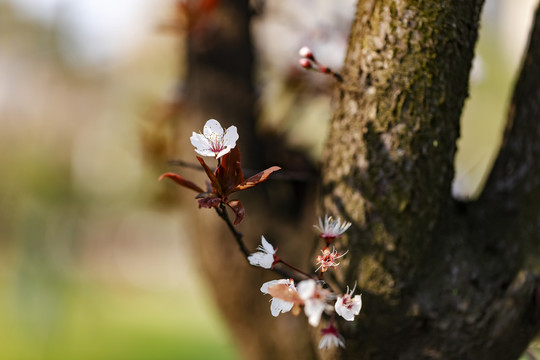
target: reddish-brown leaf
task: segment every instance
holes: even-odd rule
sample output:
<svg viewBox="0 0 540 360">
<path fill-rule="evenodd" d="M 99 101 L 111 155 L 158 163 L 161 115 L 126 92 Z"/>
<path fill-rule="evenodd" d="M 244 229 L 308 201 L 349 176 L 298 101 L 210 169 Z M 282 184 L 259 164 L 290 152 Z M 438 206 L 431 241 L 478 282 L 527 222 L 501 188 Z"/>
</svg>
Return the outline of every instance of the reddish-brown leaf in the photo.
<svg viewBox="0 0 540 360">
<path fill-rule="evenodd" d="M 169 178 L 177 183 L 182 186 L 193 190 L 199 193 L 201 193 L 205 191 L 192 182 L 186 179 L 175 173 L 166 173 L 162 175 L 161 175 L 158 180 L 160 181 L 165 178 Z"/>
<path fill-rule="evenodd" d="M 264 170 L 253 176 L 252 176 L 236 186 L 235 188 L 230 191 L 230 193 L 250 188 L 255 186 L 262 182 L 266 181 L 270 174 L 281 169 L 281 168 L 277 166 L 274 166 Z"/>
<path fill-rule="evenodd" d="M 205 193 L 201 193 L 196 196 L 196 199 L 198 199 L 199 206 L 205 208 L 216 208 L 220 205 L 222 201 L 215 193 L 211 192 L 207 192 Z"/>
<path fill-rule="evenodd" d="M 223 195 L 222 189 L 218 180 L 216 176 L 210 169 L 201 157 L 197 156 L 197 158 L 211 182 L 212 188 L 221 195 Z"/>
<path fill-rule="evenodd" d="M 238 200 L 232 200 L 227 203 L 227 205 L 234 211 L 235 215 L 234 225 L 238 225 L 243 219 L 245 215 L 245 210 L 243 204 Z"/>
<path fill-rule="evenodd" d="M 237 146 L 228 153 L 221 157 L 220 165 L 216 171 L 216 176 L 224 193 L 223 195 L 227 196 L 236 186 L 244 181 L 243 172 L 241 168 L 241 154 Z"/>
</svg>

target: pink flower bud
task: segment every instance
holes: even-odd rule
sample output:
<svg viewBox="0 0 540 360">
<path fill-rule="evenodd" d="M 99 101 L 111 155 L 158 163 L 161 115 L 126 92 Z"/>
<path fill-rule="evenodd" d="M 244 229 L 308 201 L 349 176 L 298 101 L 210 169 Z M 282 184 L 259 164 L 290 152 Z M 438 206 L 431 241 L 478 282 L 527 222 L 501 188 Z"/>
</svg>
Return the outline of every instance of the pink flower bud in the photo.
<svg viewBox="0 0 540 360">
<path fill-rule="evenodd" d="M 324 74 L 330 74 L 331 72 L 331 71 L 328 67 L 321 65 L 319 65 L 319 71 Z"/>
<path fill-rule="evenodd" d="M 311 63 L 308 59 L 304 58 L 303 58 L 299 60 L 299 63 L 303 68 L 308 69 L 312 69 L 313 67 Z"/>
<path fill-rule="evenodd" d="M 299 55 L 304 58 L 311 59 L 309 60 L 314 60 L 314 56 L 311 50 L 311 49 L 306 46 L 303 46 L 299 51 Z"/>
</svg>

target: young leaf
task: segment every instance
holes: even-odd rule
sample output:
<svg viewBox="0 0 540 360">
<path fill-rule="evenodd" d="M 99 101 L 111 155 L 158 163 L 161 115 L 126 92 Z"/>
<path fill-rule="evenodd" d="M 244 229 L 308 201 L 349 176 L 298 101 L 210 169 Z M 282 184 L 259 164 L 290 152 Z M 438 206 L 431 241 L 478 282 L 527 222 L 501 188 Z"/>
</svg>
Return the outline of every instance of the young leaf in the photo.
<svg viewBox="0 0 540 360">
<path fill-rule="evenodd" d="M 160 181 L 165 178 L 169 178 L 174 181 L 180 185 L 193 190 L 199 193 L 201 193 L 205 191 L 192 182 L 184 178 L 177 174 L 173 173 L 165 173 L 159 177 L 158 181 Z"/>
<path fill-rule="evenodd" d="M 241 168 L 241 154 L 237 146 L 230 151 L 221 158 L 220 165 L 216 171 L 216 176 L 224 193 L 223 195 L 227 196 L 236 186 L 244 181 L 243 172 Z"/>
<path fill-rule="evenodd" d="M 243 219 L 245 215 L 245 210 L 243 204 L 238 200 L 232 200 L 227 203 L 227 205 L 234 211 L 235 215 L 234 225 L 238 225 Z"/>
<path fill-rule="evenodd" d="M 229 192 L 231 193 L 246 189 L 251 188 L 265 181 L 266 181 L 270 174 L 281 169 L 281 168 L 277 166 L 274 166 L 262 171 L 255 175 L 245 180 Z"/>
<path fill-rule="evenodd" d="M 197 156 L 196 158 L 197 158 L 211 182 L 213 188 L 221 195 L 223 195 L 222 189 L 218 180 L 215 175 L 210 169 L 201 157 Z"/>
</svg>

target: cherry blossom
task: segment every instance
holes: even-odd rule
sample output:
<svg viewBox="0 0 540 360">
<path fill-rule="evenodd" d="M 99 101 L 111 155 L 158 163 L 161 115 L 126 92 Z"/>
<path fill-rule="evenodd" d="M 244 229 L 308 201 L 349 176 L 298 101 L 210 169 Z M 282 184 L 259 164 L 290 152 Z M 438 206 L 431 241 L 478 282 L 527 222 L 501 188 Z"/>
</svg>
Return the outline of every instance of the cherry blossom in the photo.
<svg viewBox="0 0 540 360">
<path fill-rule="evenodd" d="M 296 288 L 293 279 L 281 279 L 279 280 L 273 280 L 265 283 L 261 286 L 260 291 L 265 294 L 269 294 L 273 296 L 271 300 L 271 312 L 274 317 L 276 317 L 281 313 L 289 312 L 295 304 L 294 298 L 296 294 Z M 286 298 L 287 300 L 283 299 Z M 286 301 L 291 300 L 293 301 Z"/>
<path fill-rule="evenodd" d="M 202 156 L 210 156 L 218 159 L 229 152 L 234 148 L 239 137 L 236 126 L 231 126 L 225 130 L 218 121 L 214 119 L 209 119 L 204 126 L 202 134 L 193 132 L 193 134 L 190 139 L 193 146 L 196 148 L 195 151 Z"/>
<path fill-rule="evenodd" d="M 275 254 L 277 250 L 274 250 L 273 246 L 266 240 L 263 235 L 261 238 L 261 245 L 258 246 L 258 252 L 251 254 L 248 258 L 249 263 L 255 266 L 259 266 L 266 269 L 271 269 L 277 260 L 277 256 Z"/>
<path fill-rule="evenodd" d="M 335 309 L 336 313 L 348 321 L 353 321 L 355 316 L 359 314 L 362 306 L 362 302 L 361 295 L 355 295 L 353 298 L 352 295 L 355 290 L 356 284 L 350 292 L 348 287 L 347 289 L 347 293 L 342 296 L 338 296 L 337 300 L 335 304 Z"/>
<path fill-rule="evenodd" d="M 308 318 L 308 322 L 313 326 L 318 326 L 322 314 L 327 308 L 326 300 L 330 297 L 330 291 L 322 288 L 320 284 L 311 279 L 310 279 L 299 282 L 297 287 L 297 291 L 300 297 L 304 302 L 304 312 Z"/>
<path fill-rule="evenodd" d="M 322 336 L 318 348 L 321 350 L 339 346 L 343 348 L 345 347 L 344 338 L 340 335 L 335 327 L 330 324 L 328 327 L 321 330 Z"/>
<path fill-rule="evenodd" d="M 321 217 L 319 217 L 319 225 L 314 225 L 314 227 L 320 231 L 320 237 L 330 242 L 336 238 L 341 237 L 342 234 L 351 226 L 351 222 L 345 222 L 341 223 L 341 219 L 339 217 L 335 219 L 331 216 L 326 215 L 324 221 L 324 225 Z"/>
<path fill-rule="evenodd" d="M 335 260 L 339 259 L 344 256 L 347 252 L 343 254 L 339 254 L 334 248 L 331 253 L 328 247 L 324 247 L 321 251 L 322 255 L 317 256 L 317 265 L 320 265 L 315 271 L 321 270 L 321 272 L 327 271 L 329 267 L 337 267 L 340 263 Z"/>
</svg>

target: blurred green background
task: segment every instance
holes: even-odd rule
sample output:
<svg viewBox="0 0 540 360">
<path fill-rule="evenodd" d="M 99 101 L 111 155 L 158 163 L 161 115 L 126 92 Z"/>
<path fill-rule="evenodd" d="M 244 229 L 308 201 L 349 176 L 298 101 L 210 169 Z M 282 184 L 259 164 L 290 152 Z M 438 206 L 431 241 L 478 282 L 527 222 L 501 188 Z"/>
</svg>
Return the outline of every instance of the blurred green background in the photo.
<svg viewBox="0 0 540 360">
<path fill-rule="evenodd" d="M 170 99 L 182 73 L 182 36 L 159 31 L 160 25 L 173 17 L 174 1 L 116 0 L 0 0 L 0 253 L 0 359 L 238 359 L 234 345 L 199 274 L 187 238 L 191 236 L 189 225 L 183 222 L 183 211 L 162 200 L 164 187 L 155 180 L 167 167 L 165 157 L 162 163 L 152 163 L 148 141 L 157 143 L 163 153 L 169 151 L 171 139 L 166 126 L 152 121 Z M 472 76 L 471 94 L 463 120 L 454 191 L 457 197 L 470 198 L 478 192 L 499 142 L 509 93 L 531 18 L 534 1 L 487 1 L 475 69 Z M 256 19 L 254 30 L 261 67 L 262 117 L 268 126 L 284 126 L 283 117 L 295 117 L 295 125 L 287 128 L 303 148 L 318 157 L 331 109 L 327 93 L 317 94 L 299 110 L 290 99 L 297 95 L 287 93 L 283 59 L 293 58 L 288 66 L 295 66 L 296 49 L 307 39 L 297 38 L 284 45 L 282 34 L 299 30 L 283 19 L 285 10 L 309 6 L 314 18 L 329 16 L 320 0 L 316 6 L 303 0 L 275 1 L 268 11 L 268 18 Z M 320 59 L 339 64 L 347 34 L 341 34 L 340 47 L 314 46 Z M 353 18 L 352 0 L 343 0 L 343 8 L 336 18 Z M 312 133 L 315 138 L 302 139 L 294 134 Z M 318 123 L 316 131 L 302 131 L 302 126 L 311 128 Z M 304 25 L 319 29 L 318 23 Z"/>
<path fill-rule="evenodd" d="M 0 223 L 0 359 L 235 359 L 235 349 L 188 254 L 190 250 L 185 239 L 190 230 L 182 222 L 182 211 L 157 202 L 163 184 L 157 183 L 157 176 L 167 168 L 166 161 L 151 167 L 144 159 L 141 133 L 152 111 L 165 101 L 177 79 L 181 40 L 176 36 L 158 31 L 158 24 L 170 18 L 172 3 L 165 1 L 63 1 L 53 6 L 52 1 L 29 1 L 23 2 L 0 1 Z"/>
</svg>

